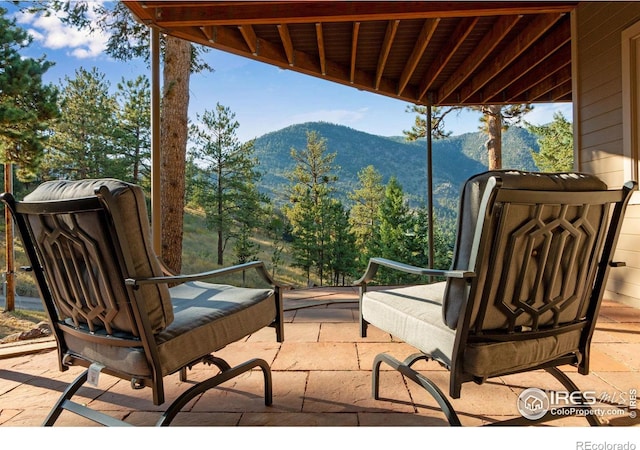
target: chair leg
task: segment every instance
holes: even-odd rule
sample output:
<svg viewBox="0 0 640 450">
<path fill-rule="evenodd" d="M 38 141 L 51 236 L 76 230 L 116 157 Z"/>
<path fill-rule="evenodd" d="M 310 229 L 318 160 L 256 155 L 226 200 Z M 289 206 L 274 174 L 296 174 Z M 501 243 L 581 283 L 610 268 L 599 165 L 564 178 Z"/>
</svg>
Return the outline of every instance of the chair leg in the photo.
<svg viewBox="0 0 640 450">
<path fill-rule="evenodd" d="M 570 392 L 580 392 L 580 390 L 574 382 L 564 373 L 556 367 L 550 367 L 544 369 L 553 376 Z M 598 426 L 603 425 L 594 413 L 590 405 L 584 403 L 577 409 L 583 410 L 587 410 L 587 414 L 583 414 L 591 426 Z"/>
<path fill-rule="evenodd" d="M 523 417 L 518 417 L 511 419 L 504 420 L 488 424 L 490 426 L 526 426 L 542 424 L 548 422 L 559 419 L 567 416 L 561 416 L 555 415 L 548 411 L 545 415 L 537 419 L 533 420 Z M 602 424 L 593 412 L 591 406 L 585 403 L 573 406 L 576 410 L 575 415 L 584 417 L 591 426 L 601 426 Z M 569 379 L 567 375 L 555 367 L 549 367 L 544 369 L 554 377 L 570 392 L 580 392 L 579 388 Z"/>
<path fill-rule="evenodd" d="M 84 384 L 88 378 L 88 368 L 78 376 L 65 390 L 56 403 L 43 423 L 43 426 L 53 426 L 56 421 L 59 417 L 63 410 L 67 410 L 80 416 L 93 421 L 99 424 L 107 426 L 132 426 L 125 422 L 98 411 L 93 410 L 87 406 L 74 402 L 70 400 L 75 394 Z"/>
<path fill-rule="evenodd" d="M 436 400 L 451 426 L 461 426 L 461 423 L 455 411 L 443 392 L 439 389 L 437 385 L 430 380 L 411 368 L 412 364 L 421 359 L 428 359 L 427 355 L 419 354 L 411 355 L 402 362 L 387 354 L 381 353 L 376 356 L 373 363 L 372 386 L 372 394 L 375 399 L 379 399 L 379 375 L 381 362 L 384 362 L 410 379 L 421 386 Z"/>
<path fill-rule="evenodd" d="M 267 362 L 261 359 L 252 359 L 234 367 L 224 370 L 216 375 L 193 386 L 178 397 L 166 410 L 156 424 L 156 426 L 168 426 L 175 417 L 186 404 L 196 396 L 256 367 L 259 367 L 263 372 L 265 388 L 265 405 L 269 407 L 272 403 L 272 383 L 270 367 Z"/>
<path fill-rule="evenodd" d="M 43 426 L 52 426 L 65 408 L 64 405 L 82 386 L 88 380 L 88 370 L 85 370 L 67 387 L 56 403 L 43 423 Z"/>
</svg>

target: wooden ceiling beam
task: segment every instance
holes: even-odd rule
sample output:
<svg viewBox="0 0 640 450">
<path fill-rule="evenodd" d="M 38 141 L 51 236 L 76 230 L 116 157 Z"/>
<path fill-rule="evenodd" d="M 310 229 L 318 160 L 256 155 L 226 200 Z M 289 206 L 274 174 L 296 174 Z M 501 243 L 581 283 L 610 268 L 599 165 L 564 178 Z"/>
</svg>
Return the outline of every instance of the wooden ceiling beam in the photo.
<svg viewBox="0 0 640 450">
<path fill-rule="evenodd" d="M 215 41 L 209 42 L 197 27 L 174 29 L 171 34 L 176 37 L 212 47 L 219 50 L 251 58 L 257 61 L 268 63 L 284 69 L 291 69 L 282 44 L 259 39 L 258 54 L 254 55 L 248 53 L 246 43 L 238 27 L 214 27 Z M 375 75 L 356 68 L 353 85 L 349 83 L 350 68 L 326 59 L 326 69 L 325 79 L 345 85 L 356 86 L 360 89 L 398 99 L 406 100 L 396 94 L 396 84 L 393 80 L 383 77 L 381 78 L 378 92 L 373 89 Z M 318 56 L 294 49 L 295 72 L 318 77 L 321 72 Z M 416 96 L 409 86 L 406 93 L 411 97 Z"/>
<path fill-rule="evenodd" d="M 351 47 L 350 81 L 353 85 L 355 78 L 356 64 L 357 56 L 357 52 L 358 38 L 360 26 L 360 22 L 354 22 L 353 27 Z"/>
<path fill-rule="evenodd" d="M 464 85 L 460 91 L 459 102 L 464 103 L 507 67 L 521 55 L 538 39 L 556 23 L 563 16 L 556 14 L 546 14 L 535 17 L 520 33 L 518 39 L 514 40 L 510 45 L 488 63 L 483 66 L 483 70 L 474 76 L 472 80 Z"/>
<path fill-rule="evenodd" d="M 579 3 L 574 1 L 510 2 L 476 2 L 454 1 L 450 2 L 402 1 L 359 1 L 355 2 L 333 1 L 303 1 L 299 2 L 277 1 L 263 1 L 207 2 L 203 1 L 165 2 L 161 1 L 149 2 L 134 2 L 126 1 L 130 9 L 135 12 L 141 20 L 150 19 L 160 27 L 184 26 L 260 24 L 334 22 L 414 19 L 419 18 L 489 16 L 494 15 L 532 14 L 569 12 Z"/>
<path fill-rule="evenodd" d="M 526 53 L 521 56 L 507 69 L 502 72 L 483 88 L 483 96 L 489 101 L 499 93 L 508 89 L 512 84 L 516 84 L 520 78 L 526 77 L 527 73 L 539 66 L 552 67 L 556 67 L 561 60 L 557 57 L 561 56 L 565 61 L 571 59 L 571 50 L 569 45 L 565 45 L 571 41 L 570 21 L 568 19 L 560 26 L 554 28 L 550 33 L 546 35 L 538 42 L 529 48 Z M 564 47 L 564 51 L 560 54 L 556 52 Z M 556 59 L 551 59 L 554 55 Z M 553 64 L 549 64 L 552 60 Z"/>
<path fill-rule="evenodd" d="M 284 50 L 288 60 L 289 66 L 294 66 L 295 62 L 294 55 L 294 49 L 288 26 L 285 24 L 278 24 L 277 27 Z"/>
<path fill-rule="evenodd" d="M 251 25 L 242 25 L 238 27 L 246 43 L 250 50 L 253 55 L 257 55 L 258 51 L 258 39 L 254 30 Z"/>
<path fill-rule="evenodd" d="M 301 1 L 239 2 L 166 1 L 162 2 L 125 2 L 140 21 L 167 34 L 272 65 L 409 102 L 420 104 L 427 102 L 436 105 L 474 105 L 492 103 L 520 102 L 539 92 L 538 102 L 552 96 L 566 102 L 567 91 L 563 89 L 544 93 L 550 88 L 541 81 L 564 84 L 558 68 L 570 63 L 570 54 L 539 63 L 534 55 L 542 55 L 540 61 L 555 47 L 550 38 L 561 24 L 556 22 L 563 11 L 573 9 L 575 2 L 439 2 L 367 1 L 349 2 Z M 465 40 L 463 30 L 443 32 L 438 21 L 459 16 L 458 22 L 474 17 L 487 17 L 489 12 L 495 16 L 492 20 L 480 19 L 487 32 L 471 32 Z M 408 40 L 397 40 L 405 18 L 422 27 Z M 428 54 L 436 39 L 441 45 L 449 45 Z M 190 17 L 195 23 L 179 22 L 180 14 Z M 329 24 L 332 13 L 344 26 Z M 536 47 L 541 36 L 549 40 L 545 47 Z M 454 56 L 464 41 L 465 56 Z M 216 23 L 223 23 L 232 16 L 243 20 L 229 20 L 225 26 L 212 26 Z M 409 58 L 397 67 L 399 54 Z M 228 15 L 211 18 L 210 13 L 217 12 Z M 334 61 L 329 59 L 333 54 L 341 59 Z M 445 71 L 452 76 L 443 81 Z M 175 26 L 165 26 L 175 19 Z M 540 15 L 539 11 L 556 11 Z M 257 14 L 250 18 L 251 9 Z M 303 51 L 293 44 L 304 46 Z M 177 10 L 179 15 L 170 17 Z M 292 26 L 303 23 L 307 26 Z M 552 73 L 553 77 L 543 78 Z"/>
<path fill-rule="evenodd" d="M 435 19 L 427 19 L 424 23 L 413 49 L 406 63 L 398 83 L 397 92 L 401 96 L 406 87 L 418 64 L 431 40 L 441 19 L 437 18 Z"/>
<path fill-rule="evenodd" d="M 479 20 L 479 17 L 462 18 L 449 38 L 447 43 L 443 49 L 439 51 L 434 62 L 429 67 L 426 73 L 423 77 L 418 92 L 418 100 L 422 100 L 432 85 L 434 81 L 469 35 Z"/>
<path fill-rule="evenodd" d="M 567 81 L 561 85 L 554 88 L 547 94 L 547 98 L 544 99 L 544 101 L 549 102 L 567 102 L 572 100 L 572 85 L 571 81 Z"/>
<path fill-rule="evenodd" d="M 505 88 L 499 96 L 508 99 L 506 100 L 525 97 L 531 97 L 531 86 L 537 86 L 544 80 L 556 75 L 560 71 L 564 70 L 562 77 L 567 76 L 571 77 L 570 66 L 571 47 L 569 43 L 539 63 L 534 66 L 524 75 L 518 78 L 518 80 Z"/>
<path fill-rule="evenodd" d="M 571 80 L 571 66 L 569 64 L 552 73 L 545 73 L 543 66 L 531 73 L 531 80 L 526 91 L 518 92 L 515 89 L 512 93 L 509 89 L 506 93 L 507 101 L 512 102 L 517 98 L 522 98 L 526 96 L 532 102 L 542 98 L 547 98 L 556 86 L 562 85 Z"/>
<path fill-rule="evenodd" d="M 318 55 L 322 76 L 326 75 L 326 66 L 325 47 L 324 40 L 322 23 L 319 22 L 315 24 L 316 31 L 316 35 L 318 50 Z"/>
<path fill-rule="evenodd" d="M 200 29 L 207 41 L 211 42 L 215 42 L 215 27 L 209 26 L 201 26 Z"/>
<path fill-rule="evenodd" d="M 375 90 L 379 90 L 380 83 L 386 64 L 400 21 L 401 20 L 390 20 L 387 24 L 384 40 L 381 49 L 378 60 L 376 72 L 374 88 Z"/>
<path fill-rule="evenodd" d="M 523 16 L 521 15 L 501 16 L 469 56 L 465 60 L 451 77 L 442 85 L 437 94 L 436 99 L 444 99 L 450 96 L 455 90 L 459 88 L 468 77 L 485 61 L 488 56 L 513 28 Z"/>
</svg>

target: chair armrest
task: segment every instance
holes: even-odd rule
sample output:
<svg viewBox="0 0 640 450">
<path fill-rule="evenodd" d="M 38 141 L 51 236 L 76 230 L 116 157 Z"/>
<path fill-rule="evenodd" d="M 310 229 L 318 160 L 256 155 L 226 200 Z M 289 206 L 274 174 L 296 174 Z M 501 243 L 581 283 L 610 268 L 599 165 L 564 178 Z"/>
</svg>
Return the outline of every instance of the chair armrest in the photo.
<svg viewBox="0 0 640 450">
<path fill-rule="evenodd" d="M 226 267 L 209 271 L 194 274 L 176 275 L 142 278 L 129 278 L 125 279 L 125 284 L 131 286 L 137 287 L 141 285 L 148 284 L 169 283 L 174 285 L 184 283 L 190 281 L 194 281 L 206 279 L 251 269 L 255 269 L 265 282 L 275 287 L 276 284 L 266 269 L 262 261 L 253 261 L 247 263 Z"/>
<path fill-rule="evenodd" d="M 410 265 L 383 258 L 370 258 L 365 274 L 359 279 L 354 282 L 354 285 L 363 285 L 373 280 L 379 267 L 382 266 L 396 270 L 417 275 L 436 276 L 451 278 L 469 279 L 476 277 L 475 272 L 459 270 L 445 270 L 424 268 Z"/>
</svg>

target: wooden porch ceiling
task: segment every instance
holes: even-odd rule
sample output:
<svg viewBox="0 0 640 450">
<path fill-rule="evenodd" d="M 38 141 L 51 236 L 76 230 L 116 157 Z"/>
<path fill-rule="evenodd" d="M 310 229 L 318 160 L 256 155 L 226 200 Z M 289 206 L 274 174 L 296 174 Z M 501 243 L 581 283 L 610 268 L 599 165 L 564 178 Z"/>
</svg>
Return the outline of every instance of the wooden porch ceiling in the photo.
<svg viewBox="0 0 640 450">
<path fill-rule="evenodd" d="M 138 20 L 169 35 L 287 69 L 417 104 L 462 105 L 530 103 L 571 101 L 571 42 L 570 13 L 578 2 L 554 1 L 539 2 L 323 1 L 124 1 Z"/>
</svg>

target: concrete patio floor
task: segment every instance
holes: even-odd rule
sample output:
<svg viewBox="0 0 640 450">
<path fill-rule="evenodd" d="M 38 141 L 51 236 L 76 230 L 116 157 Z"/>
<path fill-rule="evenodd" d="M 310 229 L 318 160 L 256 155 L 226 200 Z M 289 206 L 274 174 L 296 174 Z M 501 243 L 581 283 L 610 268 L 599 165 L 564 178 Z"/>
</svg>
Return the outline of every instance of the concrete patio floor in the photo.
<svg viewBox="0 0 640 450">
<path fill-rule="evenodd" d="M 371 367 L 374 356 L 381 352 L 388 352 L 401 359 L 414 352 L 413 348 L 372 327 L 367 338 L 359 338 L 357 318 L 357 291 L 351 288 L 312 288 L 287 291 L 285 295 L 286 323 L 284 344 L 276 343 L 274 330 L 266 329 L 224 349 L 217 354 L 233 365 L 254 357 L 262 358 L 271 364 L 273 377 L 273 406 L 264 406 L 261 372 L 253 371 L 207 392 L 188 404 L 172 423 L 176 426 L 200 426 L 339 427 L 446 426 L 445 418 L 433 399 L 421 388 L 384 365 L 381 377 L 381 401 L 371 397 Z M 581 391 L 596 391 L 599 406 L 610 411 L 604 418 L 608 425 L 624 427 L 640 425 L 634 411 L 614 406 L 621 400 L 627 404 L 640 383 L 640 309 L 605 300 L 592 347 L 591 374 L 580 376 L 574 368 L 566 368 Z M 59 372 L 51 340 L 13 347 L 12 352 L 5 348 L 0 355 L 0 427 L 39 426 L 66 385 L 80 373 L 81 367 Z M 562 386 L 551 376 L 541 371 L 493 379 L 482 385 L 464 385 L 461 399 L 451 401 L 464 425 L 473 427 L 512 417 L 519 417 L 516 398 L 527 387 L 562 390 Z M 137 425 L 152 426 L 160 416 L 163 407 L 153 406 L 150 389 L 132 391 L 128 382 L 102 375 L 98 388 L 84 387 L 79 394 L 88 405 Z M 448 372 L 430 361 L 418 367 L 447 393 Z M 173 376 L 165 379 L 168 402 L 192 384 Z M 93 426 L 91 422 L 64 411 L 56 426 Z M 585 418 L 564 418 L 549 424 L 564 427 L 587 427 Z M 204 379 L 214 368 L 199 365 L 189 372 L 190 380 Z"/>
</svg>

